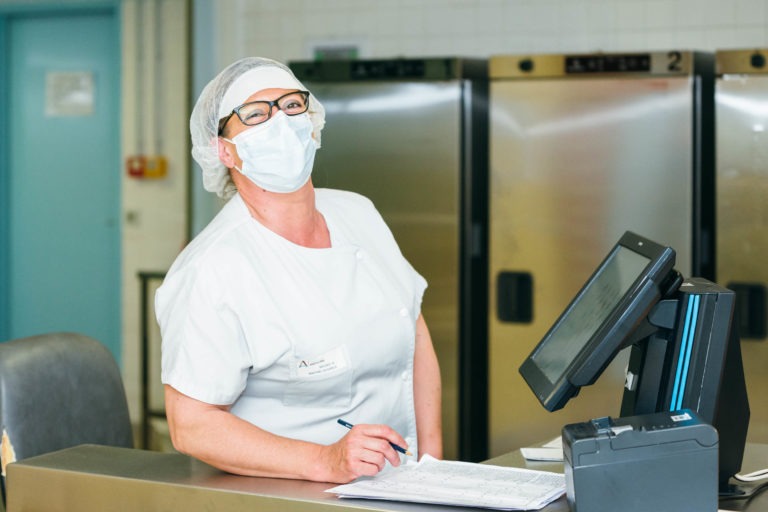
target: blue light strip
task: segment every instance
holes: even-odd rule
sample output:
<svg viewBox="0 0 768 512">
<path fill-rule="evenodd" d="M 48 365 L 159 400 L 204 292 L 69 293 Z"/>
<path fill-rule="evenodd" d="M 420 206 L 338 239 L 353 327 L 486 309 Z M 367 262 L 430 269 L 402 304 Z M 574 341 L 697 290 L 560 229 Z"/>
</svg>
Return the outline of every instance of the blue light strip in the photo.
<svg viewBox="0 0 768 512">
<path fill-rule="evenodd" d="M 688 344 L 683 373 L 681 380 L 681 387 L 680 394 L 678 398 L 678 402 L 675 408 L 676 410 L 682 408 L 683 397 L 687 381 L 687 377 L 692 353 L 693 344 L 696 332 L 697 319 L 699 310 L 700 296 L 698 295 L 693 297 L 693 315 L 690 328 Z"/>
<path fill-rule="evenodd" d="M 683 332 L 681 349 L 679 355 L 670 409 L 672 411 L 682 408 L 683 399 L 692 351 L 693 341 L 696 330 L 696 325 L 700 300 L 700 296 L 694 294 L 688 302 L 688 308 L 686 312 L 686 318 Z"/>
</svg>

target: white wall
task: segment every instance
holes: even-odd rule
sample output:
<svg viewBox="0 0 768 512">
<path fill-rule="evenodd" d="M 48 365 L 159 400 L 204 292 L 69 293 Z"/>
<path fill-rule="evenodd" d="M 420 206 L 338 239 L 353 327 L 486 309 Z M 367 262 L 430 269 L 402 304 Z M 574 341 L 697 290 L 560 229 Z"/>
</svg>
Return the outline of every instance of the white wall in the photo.
<svg viewBox="0 0 768 512">
<path fill-rule="evenodd" d="M 211 43 L 217 47 L 218 69 L 239 57 L 256 54 L 286 61 L 311 58 L 311 48 L 318 43 L 351 43 L 359 45 L 362 57 L 429 56 L 484 57 L 501 54 L 689 49 L 708 50 L 766 46 L 767 0 L 279 0 L 218 0 L 215 21 L 219 36 Z"/>
<path fill-rule="evenodd" d="M 140 271 L 166 271 L 188 240 L 188 189 L 190 166 L 188 121 L 189 117 L 189 6 L 187 0 L 122 0 L 121 5 L 123 60 L 122 65 L 122 124 L 121 141 L 123 160 L 130 155 L 164 156 L 168 163 L 167 175 L 159 179 L 140 179 L 128 177 L 122 170 L 122 323 L 123 343 L 122 370 L 132 418 L 137 423 L 140 417 L 141 338 L 140 323 Z M 150 370 L 155 383 L 151 395 L 153 403 L 162 405 L 162 389 L 159 384 L 159 337 L 154 315 L 150 310 L 149 323 L 153 346 Z M 149 304 L 153 303 L 153 295 L 148 293 Z"/>
</svg>

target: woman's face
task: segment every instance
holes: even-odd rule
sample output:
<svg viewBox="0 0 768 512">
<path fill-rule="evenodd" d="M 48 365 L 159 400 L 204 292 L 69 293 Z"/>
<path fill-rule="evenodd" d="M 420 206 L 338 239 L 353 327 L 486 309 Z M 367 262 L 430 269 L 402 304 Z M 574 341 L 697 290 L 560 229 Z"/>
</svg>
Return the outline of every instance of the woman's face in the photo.
<svg viewBox="0 0 768 512">
<path fill-rule="evenodd" d="M 242 104 L 255 101 L 273 101 L 290 92 L 295 91 L 295 89 L 269 88 L 261 90 L 248 97 Z M 243 124 L 237 115 L 232 115 L 223 129 L 222 135 L 230 140 L 240 133 L 252 127 Z"/>
</svg>

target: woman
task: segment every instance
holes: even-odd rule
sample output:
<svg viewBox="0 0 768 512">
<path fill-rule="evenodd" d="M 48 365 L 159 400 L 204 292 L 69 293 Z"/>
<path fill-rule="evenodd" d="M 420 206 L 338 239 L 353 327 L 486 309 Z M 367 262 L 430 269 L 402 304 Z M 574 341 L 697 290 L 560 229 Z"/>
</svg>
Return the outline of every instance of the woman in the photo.
<svg viewBox="0 0 768 512">
<path fill-rule="evenodd" d="M 245 58 L 229 66 L 208 84 L 197 101 L 190 122 L 195 160 L 202 166 L 204 187 L 229 200 L 217 216 L 176 259 L 156 297 L 156 309 L 162 335 L 162 371 L 170 433 L 176 449 L 232 473 L 344 483 L 401 462 L 393 446 L 406 447 L 415 454 L 442 457 L 439 365 L 419 306 L 427 283 L 403 258 L 391 233 L 369 200 L 354 193 L 314 188 L 309 178 L 324 122 L 324 109 L 283 64 L 268 59 Z M 357 425 L 347 431 L 336 422 L 340 418 Z"/>
</svg>

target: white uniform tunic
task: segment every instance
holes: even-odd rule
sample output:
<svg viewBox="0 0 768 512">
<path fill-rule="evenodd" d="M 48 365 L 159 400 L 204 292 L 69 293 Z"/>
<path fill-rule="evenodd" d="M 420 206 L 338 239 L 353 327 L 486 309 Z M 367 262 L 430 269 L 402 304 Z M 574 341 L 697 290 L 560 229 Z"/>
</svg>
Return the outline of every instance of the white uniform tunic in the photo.
<svg viewBox="0 0 768 512">
<path fill-rule="evenodd" d="M 162 335 L 162 381 L 186 395 L 209 404 L 232 404 L 232 413 L 274 434 L 325 444 L 333 443 L 348 432 L 335 422 L 340 417 L 352 423 L 386 423 L 402 435 L 413 453 L 417 450 L 416 427 L 413 397 L 413 363 L 416 323 L 426 282 L 402 256 L 393 236 L 369 200 L 357 194 L 327 189 L 316 189 L 316 206 L 325 218 L 331 237 L 331 249 L 311 249 L 294 244 L 254 221 L 239 195 L 232 198 L 205 230 L 178 257 L 156 295 L 156 312 Z"/>
</svg>

